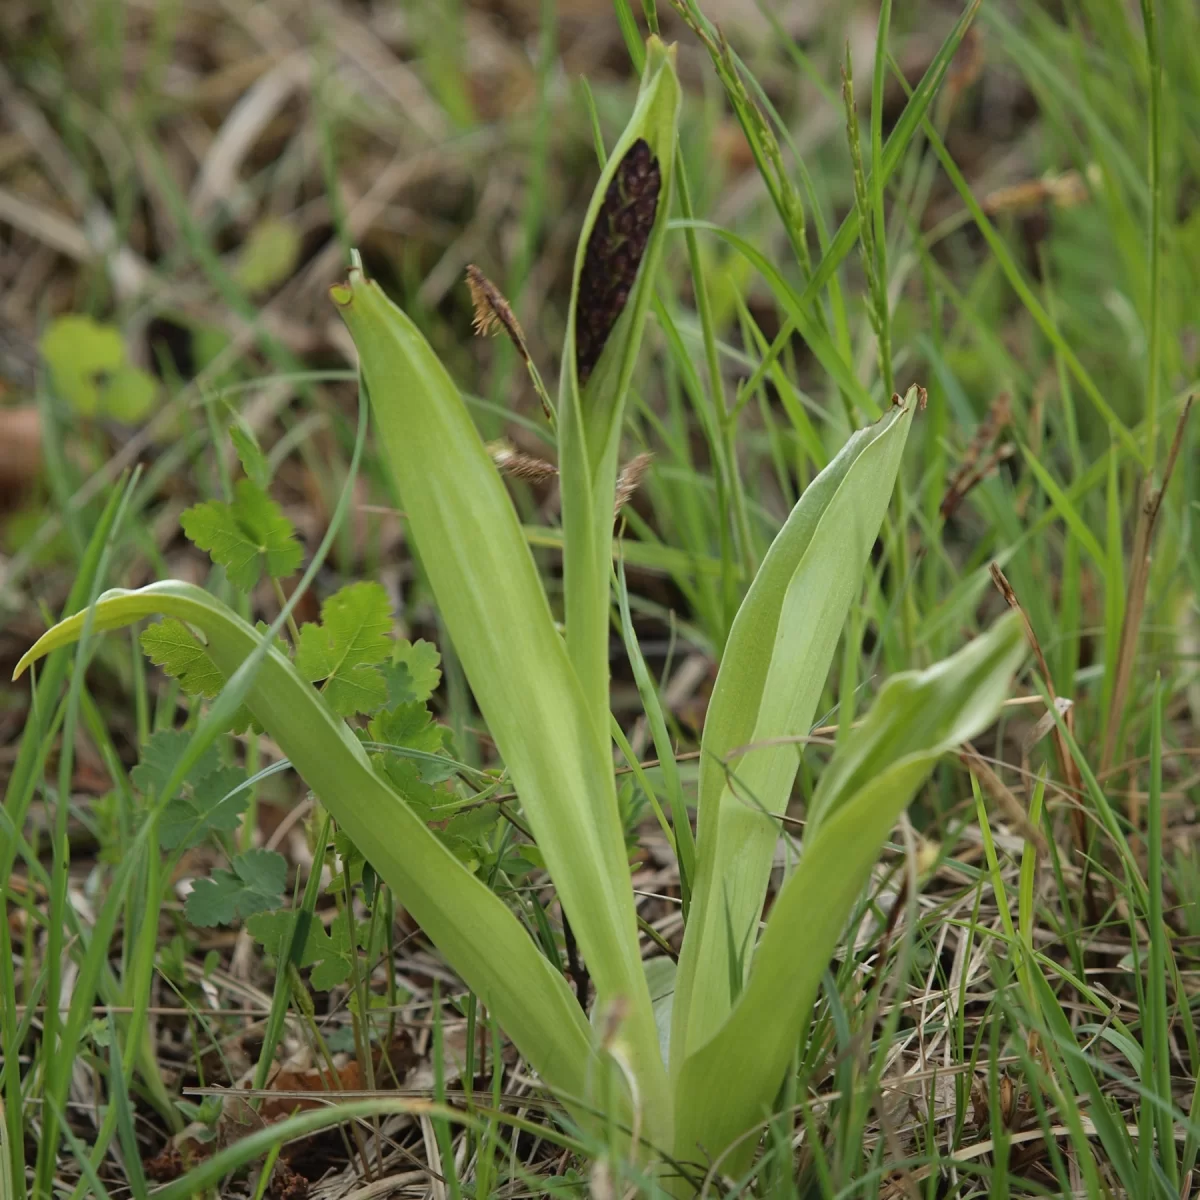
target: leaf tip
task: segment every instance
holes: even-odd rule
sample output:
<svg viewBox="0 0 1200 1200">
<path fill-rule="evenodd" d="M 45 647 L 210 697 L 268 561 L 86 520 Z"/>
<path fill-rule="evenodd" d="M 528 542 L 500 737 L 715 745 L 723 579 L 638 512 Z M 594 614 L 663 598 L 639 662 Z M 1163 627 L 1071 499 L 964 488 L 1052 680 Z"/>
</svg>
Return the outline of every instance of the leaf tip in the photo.
<svg viewBox="0 0 1200 1200">
<path fill-rule="evenodd" d="M 678 44 L 674 42 L 666 43 L 656 34 L 651 34 L 647 39 L 646 45 L 647 51 L 647 60 L 651 67 L 657 65 L 660 61 L 665 60 L 673 67 L 676 65 L 677 59 Z"/>
<path fill-rule="evenodd" d="M 361 256 L 357 250 L 351 250 L 351 264 L 348 270 L 346 280 L 330 286 L 330 295 L 335 305 L 340 308 L 349 308 L 353 302 L 356 292 L 361 292 L 363 286 L 369 282 L 362 264 Z"/>
<path fill-rule="evenodd" d="M 31 665 L 43 656 L 42 646 L 44 635 L 18 660 L 11 677 L 14 682 L 20 678 Z"/>
</svg>

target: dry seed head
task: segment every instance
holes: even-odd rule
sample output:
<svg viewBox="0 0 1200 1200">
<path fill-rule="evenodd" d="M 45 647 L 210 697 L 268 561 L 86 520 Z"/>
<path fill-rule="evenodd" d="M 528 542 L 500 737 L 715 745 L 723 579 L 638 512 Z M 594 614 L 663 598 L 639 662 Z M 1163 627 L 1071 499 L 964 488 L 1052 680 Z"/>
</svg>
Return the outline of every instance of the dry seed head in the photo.
<svg viewBox="0 0 1200 1200">
<path fill-rule="evenodd" d="M 488 445 L 487 449 L 497 467 L 506 474 L 533 482 L 538 482 L 559 474 L 557 467 L 546 461 L 514 450 L 504 442 L 495 442 Z"/>
<path fill-rule="evenodd" d="M 644 139 L 638 138 L 621 161 L 608 188 L 587 243 L 577 298 L 575 336 L 576 369 L 580 386 L 585 385 L 629 299 L 653 229 L 662 182 L 659 162 Z"/>
<path fill-rule="evenodd" d="M 500 290 L 472 263 L 466 269 L 466 279 L 474 308 L 473 326 L 477 335 L 484 336 L 504 330 L 524 360 L 530 361 L 523 332 L 509 304 Z"/>
<path fill-rule="evenodd" d="M 618 516 L 621 510 L 634 494 L 646 472 L 654 456 L 647 452 L 638 455 L 627 463 L 618 476 L 614 500 L 614 519 Z"/>
<path fill-rule="evenodd" d="M 940 510 L 943 519 L 947 519 L 959 505 L 968 492 L 1004 459 L 1011 456 L 1012 450 L 1002 447 L 987 459 L 982 467 L 979 466 L 981 456 L 1011 422 L 1011 397 L 1003 391 L 994 400 L 985 419 L 976 430 L 964 454 L 959 466 L 950 479 Z"/>
</svg>

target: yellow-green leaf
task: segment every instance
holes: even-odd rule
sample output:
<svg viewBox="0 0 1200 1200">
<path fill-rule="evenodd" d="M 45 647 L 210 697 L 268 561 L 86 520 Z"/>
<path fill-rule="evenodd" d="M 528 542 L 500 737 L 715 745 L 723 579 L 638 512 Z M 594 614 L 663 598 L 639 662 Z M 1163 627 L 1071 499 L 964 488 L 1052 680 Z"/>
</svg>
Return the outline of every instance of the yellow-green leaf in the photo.
<svg viewBox="0 0 1200 1200">
<path fill-rule="evenodd" d="M 239 283 L 249 292 L 256 293 L 268 291 L 287 279 L 295 268 L 300 249 L 300 235 L 291 223 L 277 217 L 267 217 L 254 226 L 240 249 L 235 275 Z"/>
</svg>

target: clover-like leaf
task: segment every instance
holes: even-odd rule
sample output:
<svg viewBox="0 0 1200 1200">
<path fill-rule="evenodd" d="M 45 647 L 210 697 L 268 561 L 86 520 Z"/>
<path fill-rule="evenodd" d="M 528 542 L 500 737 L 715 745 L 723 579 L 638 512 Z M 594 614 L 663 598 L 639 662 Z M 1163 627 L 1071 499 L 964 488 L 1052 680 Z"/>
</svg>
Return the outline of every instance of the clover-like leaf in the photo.
<svg viewBox="0 0 1200 1200">
<path fill-rule="evenodd" d="M 232 504 L 215 500 L 196 505 L 184 512 L 180 517 L 183 533 L 199 548 L 208 552 L 214 562 L 224 567 L 231 583 L 244 593 L 252 590 L 264 572 L 275 579 L 293 574 L 301 562 L 303 553 L 291 522 L 265 491 L 251 480 L 244 479 L 235 484 L 235 498 Z"/>
<path fill-rule="evenodd" d="M 164 730 L 154 733 L 142 749 L 139 762 L 130 773 L 130 778 L 134 785 L 143 795 L 159 797 L 171 773 L 192 740 L 192 734 L 182 730 Z M 187 776 L 187 780 L 198 780 L 215 771 L 220 766 L 216 746 L 209 746 Z"/>
<path fill-rule="evenodd" d="M 234 767 L 218 767 L 184 790 L 184 794 L 171 800 L 164 811 L 160 821 L 159 840 L 161 846 L 168 849 L 185 848 L 198 844 L 211 831 L 230 832 L 237 828 L 249 800 L 249 790 L 241 787 L 247 778 L 243 769 Z"/>
<path fill-rule="evenodd" d="M 157 394 L 157 384 L 151 376 L 128 360 L 120 331 L 114 326 L 100 323 L 84 314 L 67 314 L 52 321 L 42 338 L 39 347 L 60 395 L 80 415 L 91 416 L 101 413 L 123 422 L 133 422 L 142 418 L 152 407 Z"/>
<path fill-rule="evenodd" d="M 320 624 L 306 624 L 301 628 L 295 663 L 300 675 L 311 682 L 321 682 L 322 693 L 334 711 L 343 716 L 374 711 L 386 702 L 387 685 L 377 665 L 386 660 L 392 649 L 390 607 L 385 589 L 376 582 L 360 582 L 341 589 L 322 604 Z"/>
<path fill-rule="evenodd" d="M 229 924 L 236 919 L 278 907 L 281 902 L 286 880 L 286 862 L 280 854 L 263 849 L 252 849 L 234 858 L 231 864 L 233 870 L 216 869 L 209 878 L 197 880 L 185 901 L 185 915 L 194 925 L 205 927 Z"/>
<path fill-rule="evenodd" d="M 440 655 L 436 647 L 422 639 L 414 643 L 402 640 L 397 643 L 393 651 L 391 662 L 382 667 L 387 687 L 387 704 L 389 708 L 416 701 L 425 702 L 431 697 L 441 681 Z"/>
<path fill-rule="evenodd" d="M 315 916 L 309 923 L 304 945 L 298 960 L 299 968 L 312 966 L 311 984 L 317 991 L 327 991 L 344 982 L 349 976 L 358 947 L 352 946 L 345 920 L 339 917 L 328 930 Z M 280 910 L 255 914 L 247 923 L 247 929 L 270 955 L 279 958 L 295 927 L 297 915 L 294 911 Z M 356 922 L 355 932 L 358 945 L 365 945 L 370 924 Z"/>
<path fill-rule="evenodd" d="M 166 618 L 144 629 L 139 638 L 143 651 L 152 662 L 170 676 L 177 679 L 187 694 L 211 698 L 217 695 L 226 680 L 205 647 L 183 623 L 173 618 Z M 240 733 L 253 726 L 260 733 L 248 709 L 243 706 L 234 717 L 231 727 L 231 732 Z"/>
</svg>

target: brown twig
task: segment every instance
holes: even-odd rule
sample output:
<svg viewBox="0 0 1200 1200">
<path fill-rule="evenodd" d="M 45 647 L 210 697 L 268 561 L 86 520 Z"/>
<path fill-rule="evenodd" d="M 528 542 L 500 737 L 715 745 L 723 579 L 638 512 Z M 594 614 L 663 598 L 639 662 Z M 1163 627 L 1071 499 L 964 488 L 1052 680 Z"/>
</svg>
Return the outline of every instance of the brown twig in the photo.
<svg viewBox="0 0 1200 1200">
<path fill-rule="evenodd" d="M 1101 774 L 1107 772 L 1124 751 L 1123 717 L 1136 658 L 1136 650 L 1149 578 L 1150 552 L 1163 497 L 1170 482 L 1182 445 L 1187 422 L 1195 396 L 1190 396 L 1184 405 L 1177 424 L 1165 467 L 1161 486 L 1155 489 L 1150 475 L 1142 482 L 1142 497 L 1131 555 L 1131 573 L 1127 588 L 1126 601 L 1119 642 L 1116 673 L 1106 721 L 1104 742 L 1100 766 Z M 1136 830 L 1140 805 L 1131 797 L 1129 817 Z"/>
<path fill-rule="evenodd" d="M 1007 392 L 1002 392 L 994 400 L 985 418 L 974 434 L 957 469 L 947 484 L 947 489 L 940 506 L 940 516 L 947 521 L 968 493 L 973 488 L 1005 458 L 1013 454 L 1012 447 L 1000 447 L 980 465 L 981 456 L 999 436 L 1011 421 L 1011 398 Z"/>
<path fill-rule="evenodd" d="M 993 580 L 1008 606 L 1020 614 L 1028 640 L 1033 651 L 1052 705 L 1056 704 L 1058 698 L 1055 691 L 1052 677 L 1039 641 L 1027 614 L 999 565 L 994 562 L 988 567 Z M 1061 730 L 1056 723 L 1054 730 L 1054 743 L 1060 771 L 1069 791 L 1076 796 L 1082 794 L 1082 778 Z M 1087 819 L 1081 808 L 1073 807 L 1072 822 L 1076 849 L 1081 858 L 1085 858 L 1087 842 Z M 1100 916 L 1089 873 L 1084 868 L 1084 893 L 1089 919 L 1095 923 Z M 1073 713 L 1069 710 L 1065 718 L 1069 723 Z"/>
<path fill-rule="evenodd" d="M 1019 800 L 971 743 L 966 743 L 959 756 L 963 763 L 969 767 L 984 788 L 998 804 L 1004 814 L 1013 824 L 1022 838 L 1033 844 L 1039 854 L 1047 854 L 1048 847 L 1044 834 L 1031 822 L 1024 807 Z"/>
</svg>

